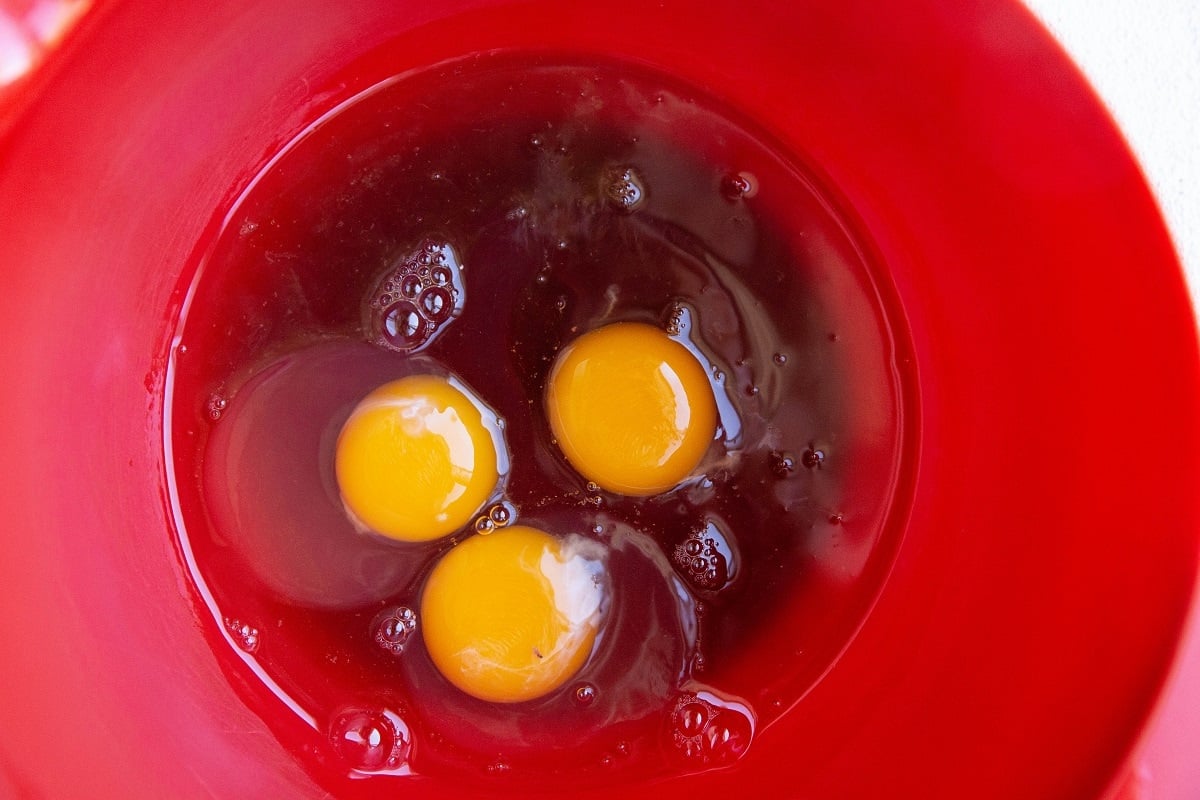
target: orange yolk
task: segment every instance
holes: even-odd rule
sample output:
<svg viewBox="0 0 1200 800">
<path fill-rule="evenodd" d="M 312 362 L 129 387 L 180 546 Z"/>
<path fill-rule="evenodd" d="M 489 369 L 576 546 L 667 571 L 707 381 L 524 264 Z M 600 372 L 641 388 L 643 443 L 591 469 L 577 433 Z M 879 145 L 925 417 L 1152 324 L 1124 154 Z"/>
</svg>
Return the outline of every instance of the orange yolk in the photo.
<svg viewBox="0 0 1200 800">
<path fill-rule="evenodd" d="M 336 447 L 335 470 L 343 501 L 350 513 L 366 527 L 397 540 L 413 542 L 434 540 L 464 527 L 494 493 L 499 480 L 498 443 L 484 420 L 481 405 L 451 381 L 439 376 L 416 375 L 390 382 L 369 393 L 355 408 L 341 430 Z"/>
<path fill-rule="evenodd" d="M 580 474 L 611 492 L 644 497 L 673 488 L 697 468 L 714 437 L 717 417 L 716 402 L 704 367 L 692 353 L 657 327 L 639 323 L 615 323 L 589 332 L 570 344 L 556 361 L 548 381 L 546 405 L 552 431 L 567 459 Z"/>
<path fill-rule="evenodd" d="M 564 684 L 579 670 L 591 653 L 604 610 L 607 588 L 601 545 L 575 537 L 564 542 L 540 530 L 519 524 L 490 534 L 473 536 L 447 552 L 429 574 L 421 600 L 421 632 L 434 665 L 449 682 L 468 694 L 487 702 L 512 703 L 539 698 Z"/>
</svg>

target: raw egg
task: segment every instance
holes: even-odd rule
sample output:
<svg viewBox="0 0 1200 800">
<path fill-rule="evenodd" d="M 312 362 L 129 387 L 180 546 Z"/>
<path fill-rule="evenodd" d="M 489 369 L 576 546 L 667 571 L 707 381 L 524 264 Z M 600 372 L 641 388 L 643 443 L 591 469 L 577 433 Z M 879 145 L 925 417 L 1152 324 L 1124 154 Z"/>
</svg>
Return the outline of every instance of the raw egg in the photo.
<svg viewBox="0 0 1200 800">
<path fill-rule="evenodd" d="M 714 438 L 717 415 L 714 393 L 703 365 L 687 348 L 653 325 L 626 322 L 611 324 L 586 333 L 565 348 L 552 369 L 547 386 L 546 407 L 552 431 L 567 460 L 580 474 L 608 491 L 644 497 L 671 489 L 695 470 Z"/>
<path fill-rule="evenodd" d="M 335 452 L 336 477 L 345 507 L 357 521 L 376 532 L 400 541 L 415 542 L 437 539 L 464 527 L 496 492 L 506 461 L 498 420 L 460 381 L 435 375 L 413 375 L 381 385 L 359 402 L 341 429 Z"/>
<path fill-rule="evenodd" d="M 445 554 L 428 577 L 421 600 L 421 630 L 429 656 L 441 674 L 457 688 L 479 699 L 501 703 L 513 703 L 536 699 L 563 685 L 582 667 L 591 653 L 607 605 L 608 585 L 602 545 L 575 535 L 562 540 L 536 528 L 516 525 L 487 535 L 474 535 Z"/>
</svg>

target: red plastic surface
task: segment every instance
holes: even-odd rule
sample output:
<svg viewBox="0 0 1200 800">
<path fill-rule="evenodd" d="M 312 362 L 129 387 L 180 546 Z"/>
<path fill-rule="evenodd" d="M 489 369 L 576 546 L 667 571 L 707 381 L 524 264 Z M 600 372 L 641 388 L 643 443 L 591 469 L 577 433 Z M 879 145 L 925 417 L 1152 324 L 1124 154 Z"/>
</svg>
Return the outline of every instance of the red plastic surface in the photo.
<svg viewBox="0 0 1200 800">
<path fill-rule="evenodd" d="M 918 386 L 916 476 L 906 535 L 891 576 L 862 630 L 826 677 L 731 768 L 621 793 L 661 799 L 757 790 L 773 797 L 1096 798 L 1109 791 L 1137 745 L 1172 662 L 1196 578 L 1200 528 L 1200 374 L 1194 317 L 1161 218 L 1118 133 L 1069 61 L 1016 2 L 801 3 L 604 0 L 588 4 L 454 0 L 440 3 L 131 0 L 97 5 L 44 72 L 21 83 L 0 121 L 0 420 L 0 516 L 6 533 L 0 563 L 0 795 L 19 797 L 320 797 L 325 793 L 240 701 L 216 662 L 171 534 L 161 436 L 165 357 L 193 255 L 209 242 L 229 201 L 279 147 L 318 115 L 388 74 L 475 51 L 541 47 L 627 58 L 674 74 L 733 104 L 820 170 L 846 201 L 892 281 L 912 337 Z M 441 788 L 418 780 L 409 796 L 438 796 Z"/>
</svg>

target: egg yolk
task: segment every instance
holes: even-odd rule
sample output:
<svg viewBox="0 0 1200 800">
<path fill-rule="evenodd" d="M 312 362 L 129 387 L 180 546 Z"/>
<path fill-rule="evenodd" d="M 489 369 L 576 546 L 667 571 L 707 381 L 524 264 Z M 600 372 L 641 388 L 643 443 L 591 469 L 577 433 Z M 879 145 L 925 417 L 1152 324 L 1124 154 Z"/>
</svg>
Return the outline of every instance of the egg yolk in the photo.
<svg viewBox="0 0 1200 800">
<path fill-rule="evenodd" d="M 481 405 L 451 381 L 439 376 L 414 375 L 388 383 L 369 393 L 354 409 L 340 432 L 335 453 L 336 478 L 346 508 L 364 526 L 391 538 L 410 542 L 427 541 L 441 537 L 465 526 L 494 493 L 500 477 L 498 443 L 484 420 Z"/>
<path fill-rule="evenodd" d="M 604 611 L 607 588 L 601 545 L 575 536 L 564 542 L 540 530 L 519 524 L 487 535 L 474 535 L 445 554 L 428 577 L 421 599 L 421 629 L 426 648 L 435 666 L 448 681 L 469 695 L 487 701 L 509 704 L 538 698 L 561 686 L 579 670 L 590 655 Z"/>
<path fill-rule="evenodd" d="M 657 327 L 639 323 L 614 323 L 585 334 L 568 346 L 555 363 L 548 381 L 546 405 L 551 428 L 564 455 L 578 472 L 605 489 L 626 495 L 647 496 L 673 488 L 696 468 L 714 438 L 717 414 L 715 398 L 704 367 L 692 353 Z"/>
</svg>

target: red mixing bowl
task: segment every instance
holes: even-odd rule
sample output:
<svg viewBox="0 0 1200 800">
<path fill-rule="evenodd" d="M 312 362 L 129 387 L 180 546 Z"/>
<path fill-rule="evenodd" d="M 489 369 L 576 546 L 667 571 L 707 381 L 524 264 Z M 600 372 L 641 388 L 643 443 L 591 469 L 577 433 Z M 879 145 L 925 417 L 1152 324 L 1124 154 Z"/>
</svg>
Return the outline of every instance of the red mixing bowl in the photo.
<svg viewBox="0 0 1200 800">
<path fill-rule="evenodd" d="M 218 232 L 221 212 L 284 143 L 344 99 L 392 74 L 471 53 L 541 49 L 634 62 L 703 88 L 773 134 L 836 189 L 882 266 L 911 341 L 916 396 L 906 420 L 915 443 L 901 546 L 863 625 L 823 677 L 730 768 L 616 791 L 583 783 L 576 795 L 691 798 L 749 792 L 800 798 L 1102 798 L 1117 792 L 1170 673 L 1195 587 L 1200 539 L 1200 367 L 1195 322 L 1178 263 L 1152 196 L 1115 127 L 1074 67 L 1024 8 L 1008 0 L 773 2 L 603 0 L 579 6 L 535 0 L 448 0 L 442 3 L 115 0 L 97 3 L 42 66 L 0 95 L 0 363 L 3 446 L 0 450 L 0 795 L 16 797 L 327 797 L 260 712 L 249 710 L 214 654 L 219 644 L 175 542 L 163 446 L 164 380 L 170 342 L 195 260 Z M 405 796 L 453 796 L 454 787 L 416 778 Z M 377 792 L 371 779 L 342 787 L 356 797 Z"/>
</svg>

